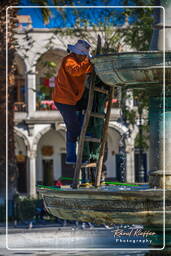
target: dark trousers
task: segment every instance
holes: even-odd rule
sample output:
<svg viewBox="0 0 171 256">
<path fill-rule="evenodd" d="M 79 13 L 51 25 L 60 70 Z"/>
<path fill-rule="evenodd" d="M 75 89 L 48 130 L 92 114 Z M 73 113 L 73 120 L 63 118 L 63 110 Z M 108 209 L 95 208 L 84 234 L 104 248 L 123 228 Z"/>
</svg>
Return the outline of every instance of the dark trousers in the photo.
<svg viewBox="0 0 171 256">
<path fill-rule="evenodd" d="M 76 106 L 59 103 L 55 102 L 55 105 L 60 112 L 62 116 L 67 129 L 66 138 L 67 138 L 67 142 L 76 142 L 78 137 L 80 136 L 81 129 L 83 121 L 83 116 L 80 108 L 76 105 Z"/>
</svg>

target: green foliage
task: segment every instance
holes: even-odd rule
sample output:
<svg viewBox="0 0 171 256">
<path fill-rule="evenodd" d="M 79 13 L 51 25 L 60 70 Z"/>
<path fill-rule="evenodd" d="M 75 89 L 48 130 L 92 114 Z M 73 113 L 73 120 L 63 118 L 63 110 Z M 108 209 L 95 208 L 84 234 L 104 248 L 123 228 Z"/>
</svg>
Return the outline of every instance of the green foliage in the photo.
<svg viewBox="0 0 171 256">
<path fill-rule="evenodd" d="M 146 89 L 135 89 L 137 90 L 133 90 L 133 94 L 134 100 L 135 101 L 137 102 L 138 112 L 139 115 L 142 115 L 144 109 L 145 111 L 145 109 L 148 110 L 149 104 L 149 91 Z"/>
<path fill-rule="evenodd" d="M 48 8 L 41 8 L 41 11 L 43 19 L 45 24 L 48 24 L 49 23 L 49 19 L 52 15 L 51 10 Z M 48 6 L 48 1 L 46 0 L 31 0 L 32 3 L 40 6 L 46 6 L 44 7 Z"/>
<path fill-rule="evenodd" d="M 41 58 L 39 59 L 42 66 L 47 70 L 44 74 L 46 78 L 50 78 L 56 75 L 56 70 L 57 64 L 55 62 L 51 61 L 41 61 Z"/>
<path fill-rule="evenodd" d="M 119 8 L 97 8 L 99 9 L 91 8 L 87 9 L 81 8 L 77 8 L 67 9 L 58 7 L 57 10 L 58 13 L 56 27 L 60 29 L 56 33 L 64 36 L 66 35 L 72 38 L 83 38 L 91 42 L 96 45 L 97 41 L 97 34 L 100 33 L 103 43 L 102 49 L 102 53 L 111 53 L 120 50 L 124 45 L 128 45 L 132 48 L 134 48 L 141 51 L 149 49 L 149 43 L 151 38 L 153 18 L 152 14 L 153 12 L 153 8 Z M 123 1 L 123 5 L 127 6 L 131 5 L 138 6 L 151 6 L 155 5 L 153 0 L 141 0 L 129 2 L 131 1 Z M 81 5 L 80 1 L 53 0 L 54 4 L 60 6 L 64 5 L 72 6 Z M 119 26 L 117 25 L 117 21 L 125 21 L 126 22 L 125 27 Z M 97 2 L 95 0 L 91 1 L 91 6 L 97 6 Z M 42 13 L 45 20 L 46 21 L 47 14 Z M 90 4 L 90 1 L 86 0 L 85 5 Z M 43 0 L 44 4 L 42 5 L 47 5 L 47 1 Z M 107 1 L 104 0 L 104 5 L 108 5 Z M 51 16 L 51 10 L 49 11 L 49 20 Z M 126 23 L 131 19 L 131 25 Z M 90 31 L 95 31 L 94 35 L 91 34 Z M 65 29 L 61 29 L 62 26 Z"/>
<path fill-rule="evenodd" d="M 56 27 L 57 29 L 49 40 L 47 46 L 49 49 L 54 47 L 54 38 L 62 36 L 68 36 L 72 39 L 78 38 L 83 38 L 89 41 L 94 45 L 97 45 L 97 35 L 100 34 L 102 39 L 102 54 L 107 54 L 121 51 L 125 45 L 129 45 L 130 47 L 141 51 L 149 49 L 149 44 L 152 34 L 153 12 L 153 8 L 127 8 L 123 9 L 117 8 L 97 8 L 99 9 L 91 8 L 87 9 L 81 8 L 66 9 L 57 7 L 57 13 L 58 13 L 56 17 L 57 21 L 61 20 L 61 24 L 56 23 Z M 52 0 L 51 2 L 58 6 L 64 6 L 81 5 L 80 1 L 75 1 L 71 0 L 67 1 L 63 0 Z M 41 8 L 43 18 L 45 23 L 49 22 L 52 15 L 52 10 L 47 8 Z M 131 2 L 124 0 L 123 5 L 136 5 L 140 6 L 147 5 L 147 1 L 141 0 Z M 33 43 L 27 33 L 26 37 L 27 45 L 24 50 L 29 51 L 33 45 Z M 37 3 L 44 6 L 48 6 L 48 0 L 32 0 L 32 2 Z M 118 26 L 116 20 L 119 21 L 126 22 L 125 26 Z M 91 1 L 91 5 L 98 6 L 95 0 Z M 153 0 L 148 0 L 148 5 L 153 5 Z M 127 22 L 130 18 L 133 20 L 130 25 Z M 90 2 L 86 0 L 85 5 L 90 4 Z M 108 5 L 107 1 L 104 0 L 104 5 Z M 65 47 L 67 42 L 62 41 Z M 91 33 L 92 30 L 95 33 Z"/>
<path fill-rule="evenodd" d="M 44 73 L 44 77 L 46 77 L 48 79 L 52 77 L 55 77 L 56 75 L 56 70 L 57 64 L 55 62 L 51 61 L 41 61 L 41 58 L 39 58 L 39 60 L 41 64 L 42 67 L 45 68 L 46 71 Z M 39 87 L 38 91 L 40 92 L 42 96 L 41 98 L 48 99 L 50 99 L 52 94 L 53 88 L 48 87 L 43 84 L 41 84 L 40 86 L 39 84 Z M 41 101 L 42 99 L 39 99 L 39 97 L 37 98 L 38 102 L 39 100 Z"/>
<path fill-rule="evenodd" d="M 36 210 L 36 206 L 37 208 L 40 203 L 40 200 L 25 198 L 20 198 L 18 197 L 16 201 L 15 215 L 15 219 L 24 221 L 24 220 L 28 220 L 33 219 L 34 215 L 35 217 Z"/>
<path fill-rule="evenodd" d="M 44 94 L 45 99 L 47 97 L 48 100 L 51 96 L 52 90 L 52 88 L 47 87 L 43 85 L 40 85 L 39 90 L 39 91 L 43 96 Z"/>
<path fill-rule="evenodd" d="M 149 125 L 147 124 L 143 125 L 142 126 L 142 132 L 143 136 L 140 135 L 140 133 L 138 133 L 135 139 L 135 148 L 144 148 L 142 149 L 147 150 L 149 147 L 148 143 L 149 139 L 149 134 L 148 136 L 149 130 Z"/>
<path fill-rule="evenodd" d="M 137 50 L 142 51 L 148 50 L 152 34 L 152 25 L 153 19 L 152 14 L 153 10 L 151 8 L 145 9 L 144 7 L 143 12 L 139 10 L 141 10 L 142 9 L 138 9 L 139 11 L 135 14 L 132 12 L 131 16 L 135 16 L 136 21 L 126 30 L 122 33 L 123 35 L 125 44 L 129 45 Z M 125 16 L 126 14 L 127 10 L 126 12 L 125 10 Z"/>
<path fill-rule="evenodd" d="M 36 208 L 42 208 L 42 199 L 34 199 L 27 197 L 28 198 L 24 197 L 25 198 L 18 196 L 20 195 L 16 195 L 14 199 L 14 202 L 13 215 L 7 219 L 10 221 L 15 221 L 13 220 L 22 221 L 28 221 L 36 219 L 36 212 L 37 214 Z M 6 220 L 6 205 L 4 204 L 2 205 L 0 205 L 0 222 L 5 222 Z M 54 218 L 53 216 L 49 216 L 48 219 L 53 222 Z M 46 218 L 48 217 L 44 217 Z"/>
<path fill-rule="evenodd" d="M 124 116 L 126 121 L 128 124 L 132 124 L 134 126 L 136 122 L 136 115 L 137 117 L 136 111 L 132 109 L 130 110 L 126 108 L 125 108 L 124 112 Z"/>
<path fill-rule="evenodd" d="M 128 8 L 124 10 L 122 14 L 126 17 L 131 17 L 133 20 L 131 27 L 124 31 L 123 30 L 124 42 L 137 50 L 142 51 L 148 50 L 150 41 L 151 40 L 152 32 L 153 26 L 152 28 L 153 20 L 153 14 L 154 8 L 148 7 L 147 8 L 141 7 L 143 8 Z M 154 6 L 156 5 L 154 0 L 138 0 L 130 2 L 129 0 L 124 0 L 122 5 L 145 6 Z"/>
<path fill-rule="evenodd" d="M 148 112 L 149 102 L 149 94 L 148 90 L 144 89 L 139 89 L 133 90 L 133 95 L 134 103 L 137 107 L 133 109 L 128 108 L 130 107 L 126 105 L 126 100 L 128 100 L 130 96 L 131 95 L 127 93 L 127 90 L 123 89 L 122 92 L 121 106 L 122 112 L 122 118 L 124 122 L 128 125 L 130 125 L 130 123 L 133 127 L 137 123 L 138 119 L 139 121 L 143 119 L 144 120 L 143 124 L 139 124 L 139 132 L 135 140 L 135 147 L 145 149 L 143 150 L 148 149 L 149 133 L 149 123 L 144 118 L 144 114 L 147 110 Z"/>
<path fill-rule="evenodd" d="M 65 15 L 65 20 L 66 28 L 58 30 L 57 35 L 68 36 L 73 39 L 78 38 L 78 39 L 82 38 L 88 41 L 95 46 L 97 45 L 97 35 L 100 34 L 103 42 L 102 49 L 102 53 L 112 53 L 118 51 L 121 44 L 122 38 L 119 29 L 113 27 L 117 24 L 115 20 L 117 15 L 120 15 L 115 8 L 97 9 L 91 8 L 87 10 L 82 8 L 78 9 L 79 8 L 74 8 L 71 10 L 72 14 L 71 15 L 74 19 L 70 20 L 71 18 Z M 62 11 L 65 13 L 65 10 Z M 69 24 L 69 26 L 66 25 Z"/>
<path fill-rule="evenodd" d="M 124 121 L 129 124 L 135 125 L 138 118 L 142 118 L 143 112 L 146 110 L 148 110 L 149 104 L 149 95 L 148 90 L 144 89 L 140 89 L 132 90 L 133 94 L 133 95 L 130 96 L 131 95 L 127 93 L 127 90 L 123 89 L 122 92 L 121 106 L 122 110 L 123 116 Z M 137 109 L 130 109 L 129 106 L 126 106 L 126 101 L 130 98 L 128 97 L 132 97 L 133 96 L 134 104 L 135 106 L 136 104 Z"/>
<path fill-rule="evenodd" d="M 148 90 L 144 89 L 144 90 L 137 89 L 139 90 L 134 90 L 134 99 L 136 99 L 137 103 L 137 110 L 139 119 L 141 119 L 143 116 L 144 109 L 145 110 L 147 111 L 149 107 L 149 94 Z M 147 141 L 149 141 L 149 134 L 148 136 L 149 130 L 149 123 L 147 122 L 140 126 L 139 128 L 139 132 L 135 140 L 135 147 L 139 148 L 148 149 L 148 145 Z M 141 128 L 141 133 L 140 131 Z"/>
</svg>

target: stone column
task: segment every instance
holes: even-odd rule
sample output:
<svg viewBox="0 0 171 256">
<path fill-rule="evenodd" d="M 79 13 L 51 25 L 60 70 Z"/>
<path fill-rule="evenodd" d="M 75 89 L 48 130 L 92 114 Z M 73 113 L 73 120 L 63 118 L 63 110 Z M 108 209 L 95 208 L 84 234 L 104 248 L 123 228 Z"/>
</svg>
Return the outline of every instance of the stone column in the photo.
<svg viewBox="0 0 171 256">
<path fill-rule="evenodd" d="M 27 96 L 28 112 L 28 116 L 31 116 L 34 111 L 36 111 L 36 91 L 35 93 L 36 87 L 36 78 L 35 67 L 33 67 L 27 74 L 27 92 L 28 90 Z"/>
<path fill-rule="evenodd" d="M 27 192 L 28 190 L 28 195 L 33 198 L 37 197 L 36 196 L 36 153 L 35 151 L 31 151 L 29 152 L 28 153 L 28 182 L 27 184 L 28 188 Z"/>
<path fill-rule="evenodd" d="M 132 136 L 128 136 L 125 142 L 126 148 L 125 147 L 126 155 L 126 181 L 131 183 L 135 183 L 135 139 L 138 133 L 138 127 L 137 125 L 135 126 L 130 125 L 130 135 Z"/>
<path fill-rule="evenodd" d="M 165 101 L 166 105 L 165 113 L 164 114 L 162 100 L 163 101 L 162 97 L 156 97 L 151 99 L 150 110 L 150 171 L 149 184 L 153 187 L 158 187 L 163 188 L 165 182 L 166 188 L 171 188 L 171 110 L 170 112 L 171 106 L 171 97 L 167 96 Z M 165 123 L 164 120 L 164 116 L 165 114 Z M 163 175 L 165 171 L 165 176 Z"/>
<path fill-rule="evenodd" d="M 150 170 L 151 172 L 159 170 L 159 130 L 159 121 L 160 111 L 162 111 L 161 106 L 160 106 L 162 98 L 160 97 L 151 97 L 150 99 L 149 110 L 149 114 L 150 132 L 150 140 L 149 159 L 149 164 Z"/>
<path fill-rule="evenodd" d="M 168 85 L 166 80 L 166 100 L 165 98 L 166 106 L 165 115 L 163 112 L 163 104 L 162 106 L 163 98 L 161 92 L 154 95 L 158 97 L 151 98 L 150 109 L 150 173 L 149 182 L 152 187 L 163 187 L 164 181 L 165 180 L 166 188 L 171 188 L 171 138 L 170 140 L 171 132 L 171 93 L 168 93 Z M 154 11 L 154 16 L 155 20 L 153 29 L 153 33 L 150 48 L 150 50 L 164 51 L 163 28 L 164 22 L 164 12 L 162 8 L 156 8 Z M 156 1 L 156 5 L 162 5 L 165 9 L 165 44 L 166 56 L 168 50 L 171 50 L 171 1 L 164 0 L 158 1 L 160 0 Z M 164 114 L 165 116 L 165 130 L 164 127 Z M 158 89 L 160 87 L 162 90 L 162 85 L 158 85 Z M 165 167 L 165 178 L 163 175 Z M 163 149 L 164 143 L 165 145 L 165 151 Z"/>
<path fill-rule="evenodd" d="M 166 106 L 165 113 L 165 122 L 160 123 L 161 127 L 160 128 L 159 138 L 160 142 L 160 154 L 159 159 L 160 157 L 159 166 L 159 170 L 163 170 L 164 166 L 165 168 L 165 184 L 166 188 L 171 188 L 171 95 L 170 97 L 166 97 L 165 102 Z M 164 122 L 164 113 L 161 113 L 161 117 L 160 120 L 163 120 Z M 161 184 L 162 186 L 163 180 L 163 175 L 160 179 Z"/>
<path fill-rule="evenodd" d="M 134 150 L 133 146 L 128 152 L 125 153 L 127 153 L 126 162 L 126 182 L 133 183 L 135 182 L 135 166 L 134 162 L 135 164 L 134 157 L 134 152 L 133 148 Z"/>
</svg>

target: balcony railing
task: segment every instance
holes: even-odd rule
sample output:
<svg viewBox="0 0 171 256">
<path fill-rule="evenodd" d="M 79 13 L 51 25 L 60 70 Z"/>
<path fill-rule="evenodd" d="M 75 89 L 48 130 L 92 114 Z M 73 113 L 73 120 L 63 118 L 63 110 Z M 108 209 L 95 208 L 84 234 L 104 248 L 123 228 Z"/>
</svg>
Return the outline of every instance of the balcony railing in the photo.
<svg viewBox="0 0 171 256">
<path fill-rule="evenodd" d="M 57 109 L 53 101 L 51 100 L 43 100 L 39 102 L 37 102 L 36 106 L 36 110 L 39 111 L 54 111 L 54 110 L 56 111 Z M 14 111 L 17 112 L 26 112 L 27 110 L 27 104 L 23 102 L 15 102 L 14 107 Z M 113 99 L 113 103 L 112 107 L 114 108 L 118 108 L 118 104 L 117 100 Z"/>
</svg>

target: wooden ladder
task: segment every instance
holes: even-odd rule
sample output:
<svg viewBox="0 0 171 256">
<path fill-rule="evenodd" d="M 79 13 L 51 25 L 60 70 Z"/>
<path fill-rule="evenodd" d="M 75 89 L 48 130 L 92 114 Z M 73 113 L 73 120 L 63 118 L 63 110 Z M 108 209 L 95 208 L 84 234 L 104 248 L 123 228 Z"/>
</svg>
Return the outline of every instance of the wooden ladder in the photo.
<svg viewBox="0 0 171 256">
<path fill-rule="evenodd" d="M 75 169 L 73 182 L 72 187 L 73 188 L 78 188 L 79 186 L 79 181 L 81 170 L 81 168 L 90 167 L 96 167 L 95 187 L 99 187 L 100 186 L 100 182 L 103 164 L 104 154 L 105 150 L 105 146 L 107 139 L 107 134 L 109 123 L 112 104 L 112 101 L 114 92 L 114 88 L 113 86 L 109 86 L 109 90 L 102 89 L 95 86 L 96 74 L 94 70 L 92 71 L 90 84 L 89 91 L 88 103 L 84 118 L 79 141 L 78 148 L 77 160 Z M 84 142 L 95 142 L 100 144 L 99 156 L 97 161 L 96 163 L 82 164 L 82 158 L 84 146 Z M 104 122 L 102 134 L 100 139 L 96 138 L 86 137 L 87 128 L 89 123 L 90 117 L 94 117 L 104 119 Z M 96 113 L 92 112 L 93 103 L 94 97 L 94 93 L 95 91 L 99 93 L 102 93 L 108 95 L 108 100 L 107 109 L 105 114 Z M 97 50 L 98 48 L 100 43 L 100 39 L 98 36 L 98 45 Z"/>
</svg>

